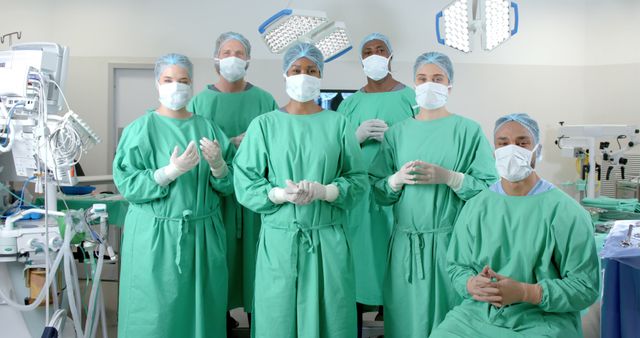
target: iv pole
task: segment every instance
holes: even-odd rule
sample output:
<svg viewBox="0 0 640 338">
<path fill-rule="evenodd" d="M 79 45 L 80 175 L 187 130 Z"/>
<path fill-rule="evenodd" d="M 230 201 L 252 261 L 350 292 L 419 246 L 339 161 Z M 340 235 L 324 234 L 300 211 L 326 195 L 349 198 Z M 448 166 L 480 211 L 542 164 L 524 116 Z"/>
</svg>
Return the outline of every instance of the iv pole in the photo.
<svg viewBox="0 0 640 338">
<path fill-rule="evenodd" d="M 9 38 L 9 45 L 10 47 L 12 45 L 12 41 L 13 35 L 17 36 L 17 39 L 20 40 L 22 35 L 22 32 L 15 31 L 15 32 L 8 33 L 1 36 L 0 39 L 0 43 L 4 44 L 5 40 L 5 38 Z"/>
</svg>

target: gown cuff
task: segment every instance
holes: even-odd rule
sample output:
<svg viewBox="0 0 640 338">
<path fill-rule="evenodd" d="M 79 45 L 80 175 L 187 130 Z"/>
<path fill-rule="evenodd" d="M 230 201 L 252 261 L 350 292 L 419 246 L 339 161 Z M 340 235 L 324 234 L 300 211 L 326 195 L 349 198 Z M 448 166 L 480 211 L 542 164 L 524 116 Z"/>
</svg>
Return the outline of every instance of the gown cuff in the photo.
<svg viewBox="0 0 640 338">
<path fill-rule="evenodd" d="M 466 176 L 462 173 L 452 171 L 447 182 L 448 186 L 455 191 L 459 191 L 462 186 L 464 180 L 464 176 Z"/>
<path fill-rule="evenodd" d="M 274 187 L 269 191 L 268 196 L 269 200 L 275 204 L 282 204 L 286 202 L 285 193 L 284 189 L 278 187 Z"/>
<path fill-rule="evenodd" d="M 211 167 L 211 172 L 214 177 L 218 179 L 222 179 L 222 178 L 226 177 L 229 172 L 227 164 L 224 162 L 222 162 L 222 166 L 221 164 L 218 168 L 215 168 Z"/>
<path fill-rule="evenodd" d="M 329 202 L 329 203 L 333 202 L 337 199 L 339 195 L 339 191 L 338 187 L 334 184 L 330 184 L 325 186 L 326 188 L 325 201 Z"/>
</svg>

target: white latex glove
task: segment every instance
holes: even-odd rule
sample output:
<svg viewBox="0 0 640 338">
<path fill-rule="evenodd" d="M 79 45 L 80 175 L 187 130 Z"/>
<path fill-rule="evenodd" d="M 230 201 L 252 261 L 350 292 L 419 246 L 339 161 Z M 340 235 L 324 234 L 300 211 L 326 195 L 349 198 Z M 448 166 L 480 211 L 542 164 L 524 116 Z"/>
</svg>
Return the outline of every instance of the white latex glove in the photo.
<svg viewBox="0 0 640 338">
<path fill-rule="evenodd" d="M 315 182 L 311 182 L 303 180 L 298 183 L 299 189 L 307 193 L 306 198 L 301 204 L 308 204 L 316 200 L 324 200 L 326 193 L 326 188 L 325 186 Z"/>
<path fill-rule="evenodd" d="M 296 204 L 300 203 L 306 199 L 306 192 L 302 191 L 295 183 L 290 180 L 286 180 L 286 187 L 284 188 L 276 187 L 271 189 L 268 194 L 268 198 L 275 204 L 282 204 L 288 202 Z"/>
<path fill-rule="evenodd" d="M 225 177 L 228 173 L 228 168 L 222 156 L 222 153 L 219 142 L 216 140 L 212 141 L 204 137 L 200 141 L 200 148 L 202 152 L 204 158 L 209 164 L 213 175 L 217 178 L 221 178 Z"/>
<path fill-rule="evenodd" d="M 365 121 L 357 128 L 356 133 L 356 137 L 359 143 L 362 143 L 369 139 L 373 139 L 378 141 L 382 141 L 384 134 L 388 128 L 388 125 L 383 120 L 377 119 L 371 119 Z"/>
<path fill-rule="evenodd" d="M 180 155 L 178 155 L 179 147 L 175 146 L 171 156 L 169 165 L 159 169 L 154 172 L 154 178 L 157 183 L 162 186 L 166 186 L 173 181 L 196 166 L 200 161 L 195 142 L 191 141 L 184 152 Z"/>
<path fill-rule="evenodd" d="M 319 200 L 323 201 L 332 202 L 336 200 L 338 196 L 339 192 L 338 187 L 332 184 L 326 185 L 316 182 L 312 182 L 304 180 L 298 183 L 298 185 L 302 191 L 307 192 L 307 200 L 303 200 L 303 204 L 308 204 L 314 201 Z"/>
<path fill-rule="evenodd" d="M 236 136 L 231 138 L 230 141 L 230 142 L 234 144 L 236 148 L 240 148 L 239 147 L 245 136 L 246 132 L 244 133 L 242 133 Z"/>
<path fill-rule="evenodd" d="M 285 202 L 289 202 L 298 205 L 306 205 L 316 200 L 324 200 L 322 201 L 332 202 L 336 200 L 339 194 L 339 189 L 334 184 L 324 185 L 317 182 L 310 182 L 305 180 L 301 181 L 297 184 L 289 180 L 286 181 L 287 187 L 283 188 L 274 188 L 269 192 L 269 197 L 275 204 L 281 204 Z"/>
<path fill-rule="evenodd" d="M 454 190 L 458 190 L 461 186 L 464 178 L 464 174 L 452 171 L 433 164 L 428 163 L 421 161 L 416 161 L 414 171 L 416 184 L 445 184 L 449 186 Z"/>
<path fill-rule="evenodd" d="M 397 192 L 401 190 L 405 184 L 411 184 L 409 185 L 418 184 L 415 180 L 415 176 L 413 173 L 416 167 L 417 161 L 411 161 L 406 163 L 394 174 L 389 177 L 387 181 L 389 185 L 393 191 Z"/>
</svg>

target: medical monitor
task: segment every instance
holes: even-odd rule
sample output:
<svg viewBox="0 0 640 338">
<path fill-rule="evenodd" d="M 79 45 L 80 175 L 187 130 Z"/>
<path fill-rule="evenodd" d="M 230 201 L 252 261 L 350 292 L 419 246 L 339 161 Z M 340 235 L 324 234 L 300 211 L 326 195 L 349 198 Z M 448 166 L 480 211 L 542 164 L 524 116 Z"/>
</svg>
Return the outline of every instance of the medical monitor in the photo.
<svg viewBox="0 0 640 338">
<path fill-rule="evenodd" d="M 332 110 L 336 111 L 342 101 L 357 91 L 352 89 L 321 89 L 320 98 L 316 99 L 316 103 L 320 105 L 324 109 Z"/>
</svg>

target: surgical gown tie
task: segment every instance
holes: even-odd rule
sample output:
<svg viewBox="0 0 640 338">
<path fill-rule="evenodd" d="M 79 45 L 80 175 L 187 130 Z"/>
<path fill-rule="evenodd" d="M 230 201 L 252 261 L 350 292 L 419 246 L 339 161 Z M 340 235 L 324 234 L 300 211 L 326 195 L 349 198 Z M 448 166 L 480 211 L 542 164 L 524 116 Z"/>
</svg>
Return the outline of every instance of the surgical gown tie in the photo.
<svg viewBox="0 0 640 338">
<path fill-rule="evenodd" d="M 296 232 L 294 237 L 302 239 L 302 244 L 307 246 L 306 253 L 314 253 L 316 245 L 313 240 L 311 232 L 314 230 L 318 230 L 328 228 L 334 226 L 341 226 L 340 222 L 336 221 L 322 224 L 309 225 L 303 222 L 297 220 L 293 220 L 292 223 L 295 227 L 288 226 L 283 224 L 272 224 L 264 223 L 263 227 L 280 230 Z M 298 273 L 297 269 L 298 259 L 298 251 L 300 242 L 297 240 L 292 241 L 291 256 L 292 272 L 293 270 L 296 277 Z"/>
<path fill-rule="evenodd" d="M 424 255 L 423 253 L 425 244 L 424 241 L 424 234 L 444 234 L 452 231 L 453 227 L 449 226 L 436 229 L 421 231 L 417 230 L 414 228 L 404 228 L 397 230 L 406 234 L 409 240 L 409 252 L 405 259 L 405 268 L 407 281 L 411 283 L 413 279 L 413 266 L 416 266 L 419 279 L 423 280 L 425 279 L 424 264 Z"/>
<path fill-rule="evenodd" d="M 176 252 L 175 263 L 177 267 L 180 274 L 182 273 L 181 266 L 181 255 L 182 257 L 181 243 L 184 232 L 189 233 L 189 227 L 184 225 L 192 221 L 197 221 L 206 219 L 211 217 L 215 215 L 213 212 L 208 214 L 197 216 L 192 216 L 193 212 L 189 209 L 187 209 L 182 212 L 182 217 L 174 217 L 176 218 L 158 216 L 145 211 L 143 212 L 156 220 L 161 220 L 173 222 L 178 222 L 178 236 L 176 240 Z"/>
</svg>

